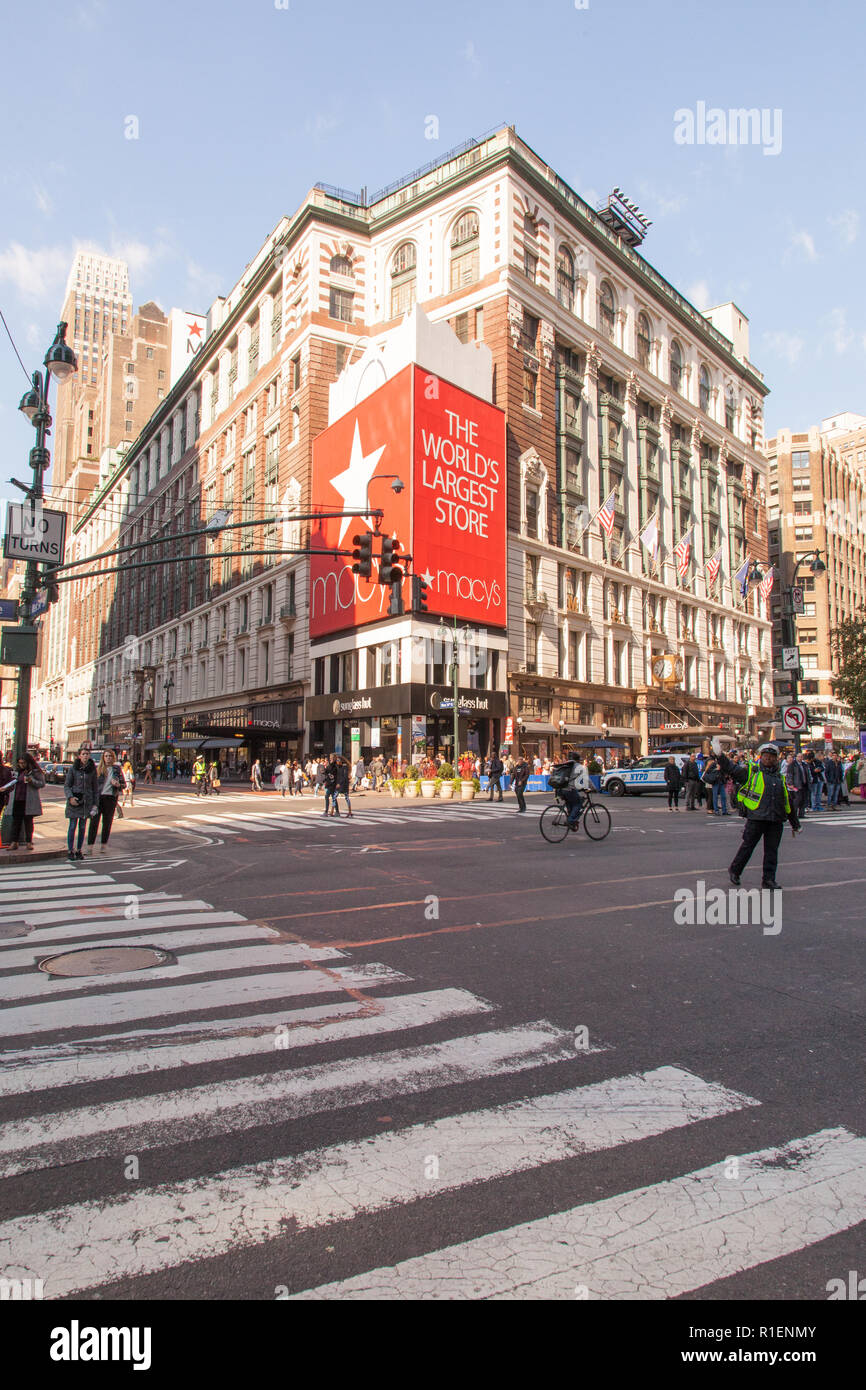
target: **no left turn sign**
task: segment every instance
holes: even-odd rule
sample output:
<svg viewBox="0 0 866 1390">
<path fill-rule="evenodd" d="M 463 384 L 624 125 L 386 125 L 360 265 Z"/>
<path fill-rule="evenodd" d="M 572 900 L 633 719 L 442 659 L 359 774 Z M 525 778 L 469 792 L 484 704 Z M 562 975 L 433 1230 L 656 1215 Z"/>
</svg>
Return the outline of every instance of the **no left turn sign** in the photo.
<svg viewBox="0 0 866 1390">
<path fill-rule="evenodd" d="M 784 708 L 782 715 L 782 721 L 786 730 L 796 733 L 800 733 L 805 729 L 806 721 L 806 711 L 804 706 L 798 705 L 792 705 Z"/>
</svg>

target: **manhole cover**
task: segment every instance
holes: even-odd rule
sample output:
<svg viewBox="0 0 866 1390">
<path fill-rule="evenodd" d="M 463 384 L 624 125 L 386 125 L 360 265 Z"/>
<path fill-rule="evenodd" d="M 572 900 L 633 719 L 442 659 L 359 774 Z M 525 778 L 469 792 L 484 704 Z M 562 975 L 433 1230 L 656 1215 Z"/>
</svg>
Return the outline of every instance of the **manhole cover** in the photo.
<svg viewBox="0 0 866 1390">
<path fill-rule="evenodd" d="M 87 948 L 61 954 L 41 961 L 38 966 L 43 972 L 60 976 L 106 975 L 146 969 L 175 962 L 175 958 L 168 952 L 146 947 L 108 945 L 96 948 Z"/>
</svg>

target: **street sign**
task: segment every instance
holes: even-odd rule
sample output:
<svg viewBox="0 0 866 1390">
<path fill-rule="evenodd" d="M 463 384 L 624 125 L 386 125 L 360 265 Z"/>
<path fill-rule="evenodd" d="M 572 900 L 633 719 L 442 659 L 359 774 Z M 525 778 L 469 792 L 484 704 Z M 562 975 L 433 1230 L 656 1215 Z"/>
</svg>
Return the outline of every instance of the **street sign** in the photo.
<svg viewBox="0 0 866 1390">
<path fill-rule="evenodd" d="M 799 647 L 786 647 L 782 649 L 782 669 L 787 670 L 798 670 L 800 664 L 799 651 Z"/>
<path fill-rule="evenodd" d="M 19 615 L 19 605 L 18 600 L 12 599 L 0 599 L 0 620 L 4 621 L 17 622 Z"/>
<path fill-rule="evenodd" d="M 37 561 L 41 560 L 56 564 L 63 563 L 67 517 L 66 513 L 43 508 L 40 501 L 31 503 L 8 503 L 6 532 L 4 538 L 3 553 L 6 558 Z"/>
<path fill-rule="evenodd" d="M 30 603 L 29 611 L 29 615 L 31 619 L 47 611 L 49 605 L 47 595 L 45 591 L 38 591 Z"/>
<path fill-rule="evenodd" d="M 505 742 L 510 745 L 514 739 L 514 721 L 513 716 L 508 715 L 506 719 L 505 738 Z"/>
<path fill-rule="evenodd" d="M 793 614 L 802 615 L 805 613 L 805 593 L 804 586 L 800 585 L 794 585 L 791 590 L 791 604 Z"/>
<path fill-rule="evenodd" d="M 782 712 L 782 721 L 786 730 L 795 733 L 802 733 L 806 724 L 806 710 L 804 706 L 798 705 L 791 705 L 785 707 Z"/>
</svg>

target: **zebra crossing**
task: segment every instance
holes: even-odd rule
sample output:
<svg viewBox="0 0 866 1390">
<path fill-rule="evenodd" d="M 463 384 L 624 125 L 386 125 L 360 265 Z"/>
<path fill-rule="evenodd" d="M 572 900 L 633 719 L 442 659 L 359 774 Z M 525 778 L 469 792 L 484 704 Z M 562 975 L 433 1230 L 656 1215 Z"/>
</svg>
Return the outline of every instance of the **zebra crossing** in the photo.
<svg viewBox="0 0 866 1390">
<path fill-rule="evenodd" d="M 361 828 L 367 826 L 384 825 L 401 828 L 408 826 L 414 828 L 429 823 L 465 823 L 467 816 L 515 817 L 515 805 L 492 803 L 477 808 L 444 806 L 416 808 L 396 806 L 379 809 L 354 809 L 351 818 L 341 812 L 340 817 L 327 817 L 327 828 L 342 826 Z M 229 835 L 266 832 L 276 828 L 298 831 L 322 826 L 325 819 L 323 811 L 311 806 L 309 810 L 256 810 L 227 812 L 213 811 L 192 813 L 172 823 L 181 828 L 192 829 L 213 829 Z M 527 814 L 540 816 L 543 806 L 527 807 Z"/>
<path fill-rule="evenodd" d="M 623 1070 L 614 1048 L 542 1018 L 507 1021 L 490 1001 L 454 984 L 430 989 L 384 963 L 355 961 L 342 949 L 310 946 L 182 893 L 150 891 L 94 867 L 12 865 L 0 882 L 0 1100 L 7 1118 L 0 1137 L 0 1275 L 42 1279 L 46 1298 L 110 1291 L 118 1281 L 172 1273 L 201 1260 L 261 1254 L 287 1230 L 328 1232 L 435 1200 L 474 1208 L 479 1194 L 524 1173 L 543 1181 L 556 1164 L 582 1165 L 667 1134 L 677 1143 L 683 1167 L 617 1193 L 511 1223 L 507 1201 L 462 1241 L 434 1230 L 405 1256 L 391 1244 L 371 1247 L 362 1272 L 320 1283 L 303 1274 L 286 1293 L 297 1299 L 574 1298 L 576 1285 L 595 1299 L 670 1299 L 803 1249 L 860 1223 L 866 1210 L 866 1140 L 839 1127 L 788 1136 L 782 1144 L 740 1155 L 738 1181 L 729 1182 L 730 1132 L 712 1126 L 761 1113 L 760 1100 L 698 1075 L 677 1062 Z M 107 943 L 168 949 L 177 964 L 107 976 L 49 978 L 35 968 L 45 956 Z M 17 1179 L 51 1170 L 53 1194 L 75 1164 L 75 1199 L 16 1211 Z M 267 1156 L 243 1162 L 201 1162 L 208 1145 L 254 1134 L 267 1138 Z M 429 1114 L 412 1123 L 365 1117 L 364 1105 L 410 1097 Z M 716 1161 L 689 1166 L 690 1138 L 694 1127 L 715 1138 Z M 336 1117 L 335 1138 L 295 1150 L 315 1116 Z M 472 1107 L 465 1099 L 467 1083 L 499 1084 L 498 1099 Z M 176 1161 L 190 1146 L 201 1166 L 179 1175 Z M 132 1155 L 148 1176 L 134 1183 L 122 1174 Z"/>
<path fill-rule="evenodd" d="M 866 813 L 854 811 L 835 813 L 811 813 L 805 819 L 805 826 L 829 826 L 833 828 L 844 827 L 862 829 L 866 828 Z"/>
</svg>

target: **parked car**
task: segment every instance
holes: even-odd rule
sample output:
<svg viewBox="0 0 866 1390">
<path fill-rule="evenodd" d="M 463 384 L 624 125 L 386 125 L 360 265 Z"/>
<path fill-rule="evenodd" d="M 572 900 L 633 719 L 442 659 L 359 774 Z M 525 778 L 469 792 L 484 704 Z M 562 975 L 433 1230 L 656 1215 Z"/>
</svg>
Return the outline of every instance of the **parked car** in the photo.
<svg viewBox="0 0 866 1390">
<path fill-rule="evenodd" d="M 62 785 L 65 781 L 66 775 L 72 766 L 72 762 L 59 763 L 54 765 L 51 781 L 55 784 Z"/>
<path fill-rule="evenodd" d="M 51 782 L 55 764 L 52 762 L 40 760 L 38 764 L 44 776 L 47 783 Z"/>
<path fill-rule="evenodd" d="M 629 769 L 613 769 L 601 775 L 601 789 L 614 796 L 631 795 L 640 795 L 646 792 L 666 792 L 667 788 L 664 778 L 664 769 L 673 755 L 681 771 L 690 758 L 688 754 L 665 754 L 652 755 L 636 760 Z"/>
</svg>

